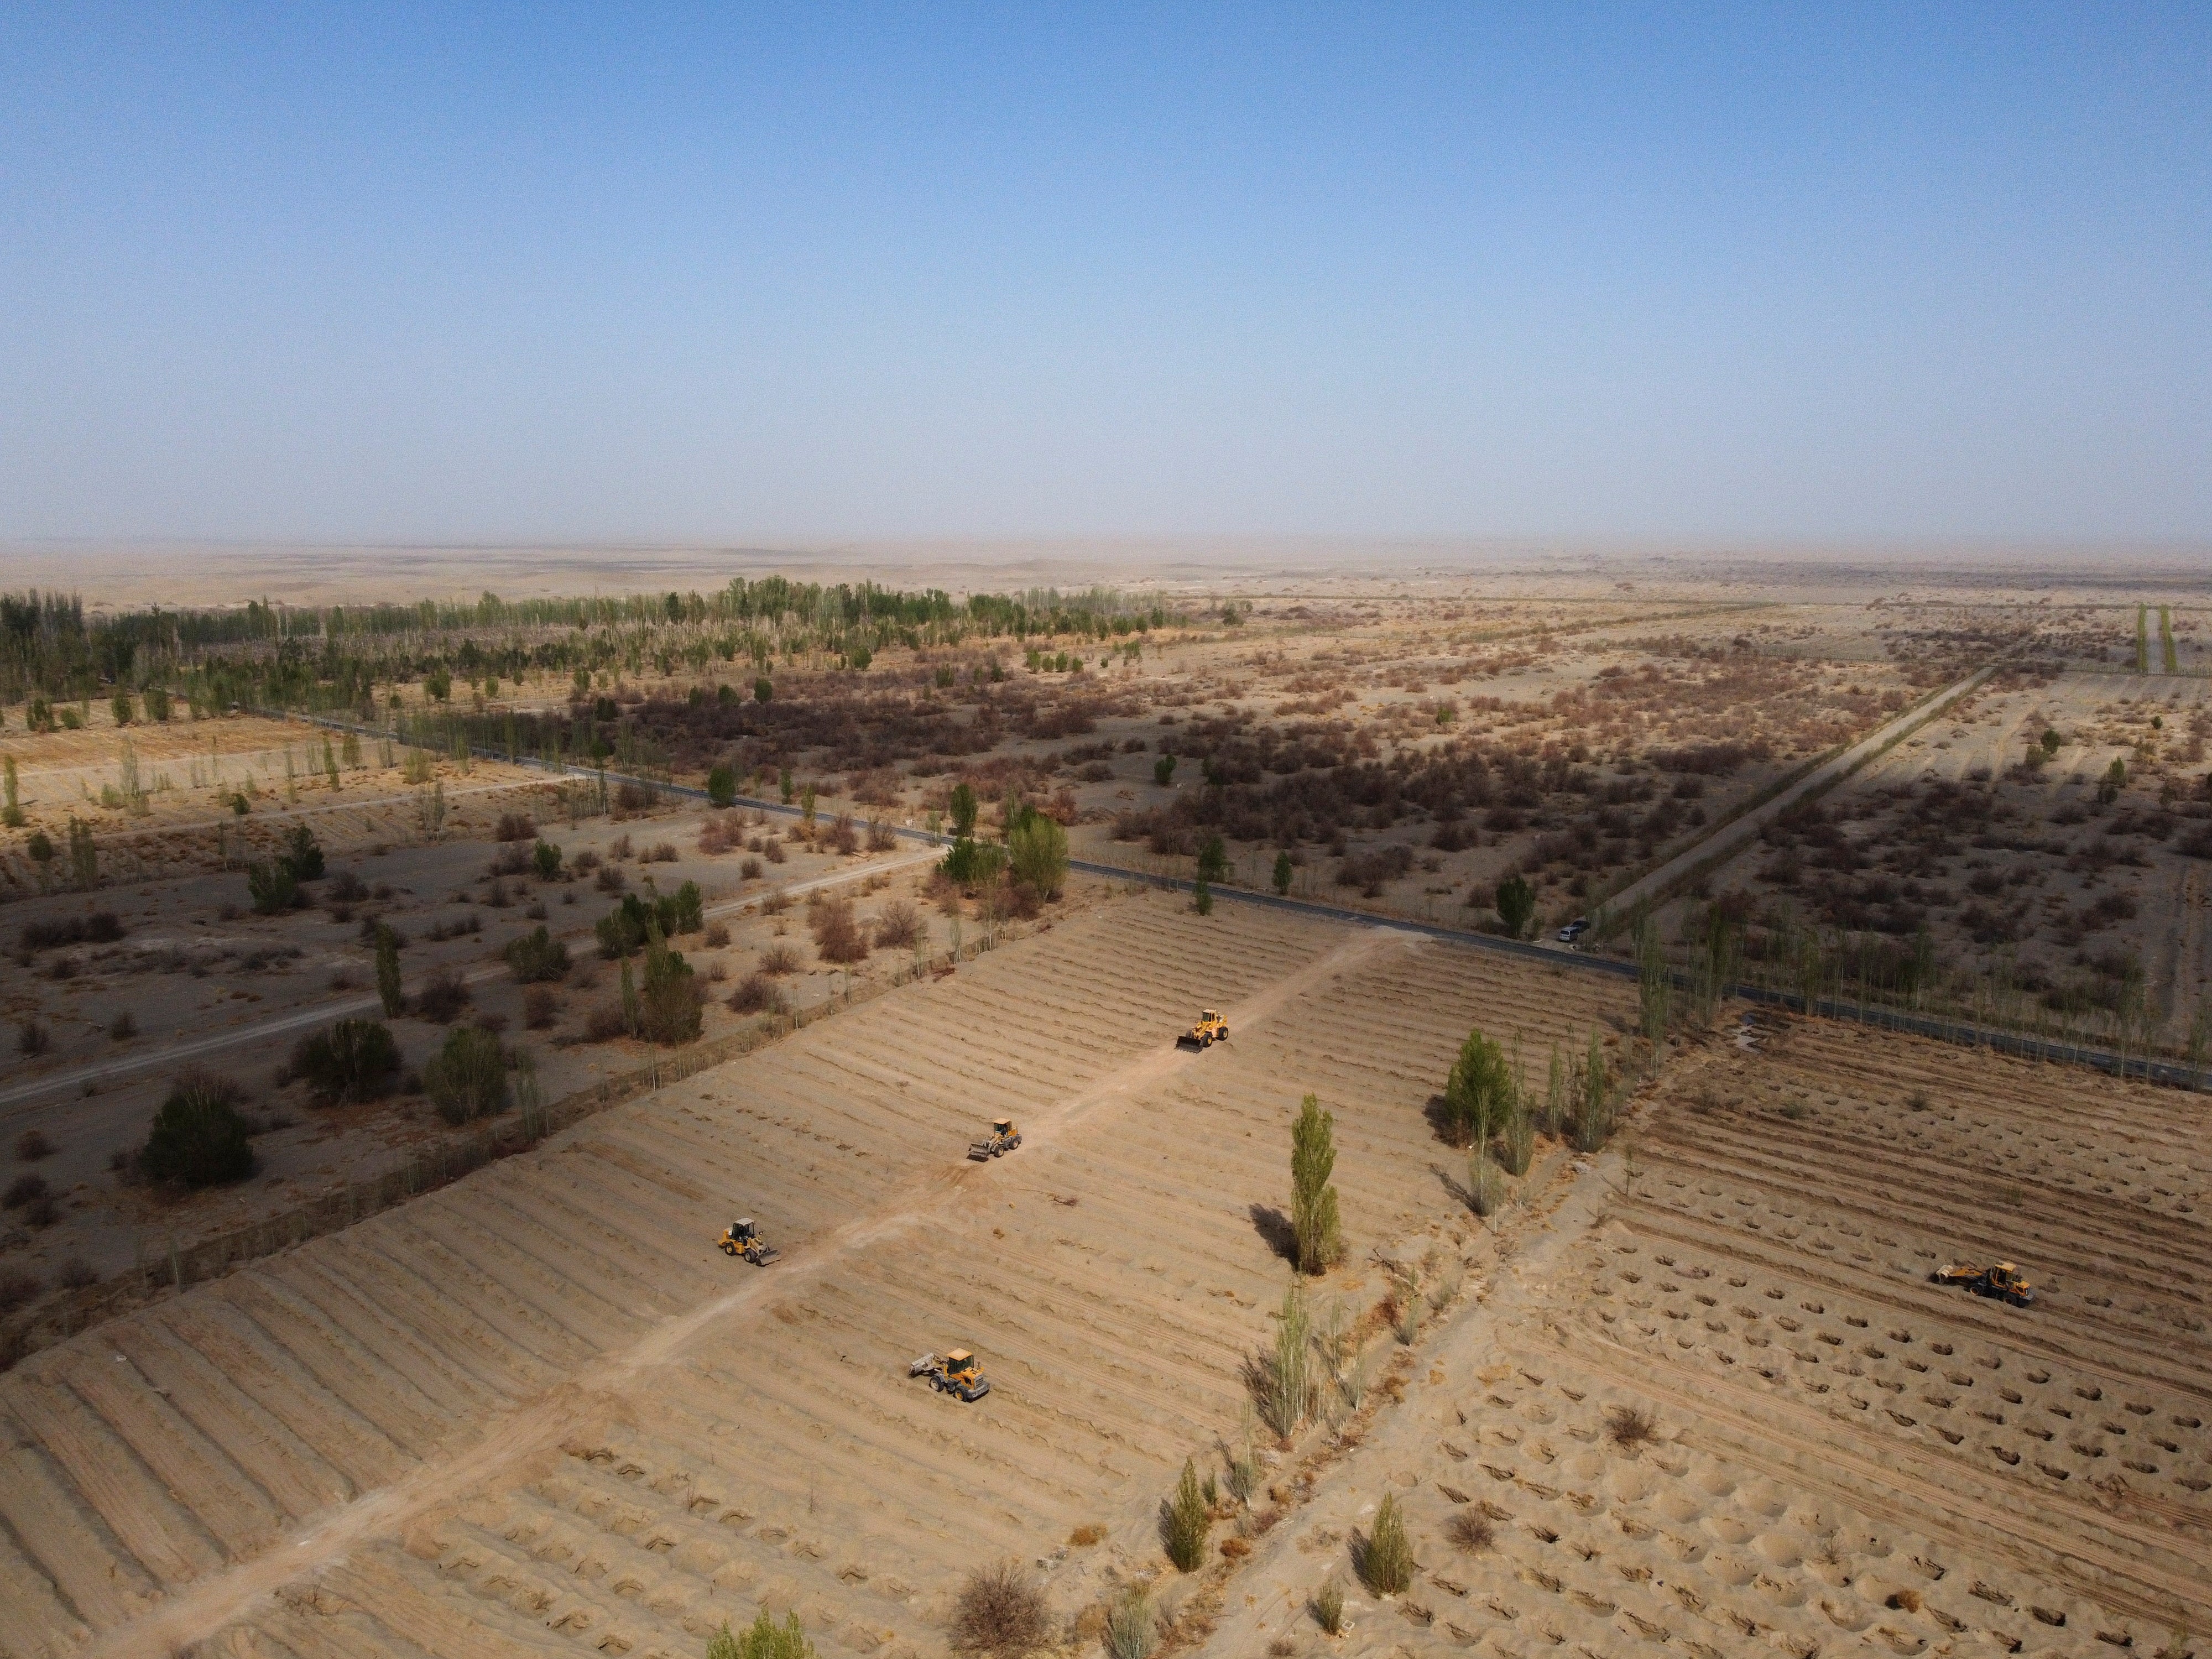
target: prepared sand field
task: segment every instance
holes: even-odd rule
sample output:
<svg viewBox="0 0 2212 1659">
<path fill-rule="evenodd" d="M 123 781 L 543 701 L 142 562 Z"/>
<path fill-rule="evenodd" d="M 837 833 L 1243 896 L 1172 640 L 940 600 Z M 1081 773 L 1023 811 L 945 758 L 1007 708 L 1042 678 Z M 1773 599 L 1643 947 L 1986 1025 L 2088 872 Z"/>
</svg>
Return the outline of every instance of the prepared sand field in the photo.
<svg viewBox="0 0 2212 1659">
<path fill-rule="evenodd" d="M 1679 1043 L 1611 1150 L 1591 1160 L 1546 1151 L 1492 1231 L 1466 1210 L 1463 1159 L 1431 1127 L 1433 1097 L 1471 1025 L 1518 1043 L 1536 1071 L 1554 1044 L 1621 1043 L 1632 986 L 1382 932 L 1128 896 L 676 1085 L 416 1202 L 37 1353 L 0 1382 L 9 1449 L 0 1485 L 11 1654 L 200 1651 L 258 1656 L 695 1654 L 721 1622 L 794 1611 L 821 1653 L 939 1654 L 965 1574 L 1010 1557 L 1043 1589 L 1059 1645 L 1094 1652 L 1105 1608 L 1145 1585 L 1190 1644 L 1218 1653 L 1686 1650 L 2079 1652 L 2100 1638 L 2180 1654 L 2212 1608 L 2204 1314 L 2206 1153 L 2187 1098 L 1816 1023 L 1747 1024 Z M 1222 1479 L 1254 1431 L 1249 1382 L 1284 1291 L 1288 1123 L 1309 1090 L 1334 1113 L 1348 1260 L 1310 1286 L 1320 1323 L 1347 1333 L 1341 1392 L 1280 1448 L 1262 1431 L 1251 1501 L 1221 1498 L 1202 1571 L 1179 1575 L 1163 1560 L 1159 1509 L 1186 1457 Z M 1409 1517 L 1418 1581 L 1386 1599 L 1362 1584 L 1360 1545 L 1386 1492 Z M 2024 1310 L 1926 1283 L 1943 1260 L 2002 1254 L 2027 1267 L 2042 1296 Z M 907 1377 L 915 1354 L 975 1348 L 994 1389 L 966 1406 Z M 753 1215 L 785 1258 L 763 1270 L 719 1255 L 711 1241 L 736 1213 Z M 1201 1002 L 1224 1009 L 1231 1042 L 1197 1054 L 1171 1046 Z M 961 1153 L 993 1115 L 1022 1126 L 1020 1150 L 979 1165 Z M 1309 1604 L 1332 1581 L 1349 1594 L 1348 1628 L 1324 1636 Z M 1452 1523 L 1478 1514 L 1488 1540 L 1462 1551 Z"/>
<path fill-rule="evenodd" d="M 1309 1089 L 1339 1114 L 1341 1188 L 1354 1260 L 1336 1286 L 1363 1306 L 1381 1287 L 1358 1263 L 1372 1247 L 1463 1249 L 1469 1226 L 1443 1180 L 1424 1108 L 1469 1020 L 1577 1042 L 1621 1000 L 1602 981 L 1504 974 L 1486 958 L 1387 936 L 1228 913 L 1201 921 L 1164 900 L 1123 899 L 936 981 L 915 984 L 393 1212 L 34 1356 L 0 1384 L 13 1449 L 0 1492 L 24 1652 L 65 1652 L 90 1636 L 198 1637 L 235 1622 L 240 1651 L 503 1651 L 579 1643 L 596 1651 L 687 1650 L 724 1618 L 795 1606 L 825 1651 L 936 1650 L 948 1597 L 966 1568 L 998 1555 L 1044 1553 L 1089 1522 L 1109 1539 L 1060 1568 L 1071 1607 L 1103 1594 L 1103 1576 L 1156 1559 L 1154 1505 L 1182 1461 L 1236 1433 L 1244 1401 L 1240 1371 L 1286 1280 L 1270 1216 L 1288 1200 L 1285 1125 Z M 982 1354 L 994 1391 L 969 1408 L 907 1379 L 908 1358 L 959 1344 Z M 755 1215 L 787 1259 L 760 1271 L 717 1255 L 712 1239 L 738 1212 Z M 995 1115 L 1015 1116 L 1029 1139 L 1008 1160 L 970 1166 L 963 1146 Z M 1233 1042 L 1197 1055 L 1170 1046 L 1202 1000 L 1224 1008 Z"/>
</svg>

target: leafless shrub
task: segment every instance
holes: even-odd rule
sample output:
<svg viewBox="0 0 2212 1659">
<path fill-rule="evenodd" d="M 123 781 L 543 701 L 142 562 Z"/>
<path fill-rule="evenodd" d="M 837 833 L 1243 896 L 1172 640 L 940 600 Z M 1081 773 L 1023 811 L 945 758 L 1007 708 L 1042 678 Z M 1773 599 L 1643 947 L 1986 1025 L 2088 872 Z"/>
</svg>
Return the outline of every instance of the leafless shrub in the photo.
<svg viewBox="0 0 2212 1659">
<path fill-rule="evenodd" d="M 33 1016 L 26 1018 L 18 1024 L 16 1046 L 18 1054 L 25 1057 L 35 1057 L 46 1052 L 51 1046 L 51 1035 L 47 1028 Z"/>
<path fill-rule="evenodd" d="M 46 1196 L 48 1192 L 48 1185 L 44 1177 L 36 1174 L 26 1174 L 17 1177 L 0 1197 L 0 1208 L 16 1209 Z"/>
<path fill-rule="evenodd" d="M 625 872 L 611 864 L 599 868 L 593 884 L 601 892 L 611 894 L 622 891 L 628 885 Z"/>
<path fill-rule="evenodd" d="M 554 1024 L 557 1019 L 560 1007 L 559 1000 L 551 988 L 544 985 L 533 985 L 526 988 L 523 998 L 524 1022 L 526 1028 L 532 1030 L 544 1030 Z"/>
<path fill-rule="evenodd" d="M 842 855 L 849 855 L 858 849 L 860 839 L 849 814 L 840 813 L 833 821 L 828 832 L 828 839 L 834 851 Z"/>
<path fill-rule="evenodd" d="M 781 838 L 771 836 L 763 842 L 763 854 L 768 863 L 774 865 L 781 865 L 787 861 L 787 854 Z"/>
<path fill-rule="evenodd" d="M 1608 1437 L 1618 1449 L 1632 1450 L 1656 1439 L 1656 1424 L 1654 1413 L 1623 1405 L 1613 1407 L 1607 1413 L 1606 1430 Z"/>
<path fill-rule="evenodd" d="M 503 812 L 496 822 L 495 839 L 501 842 L 513 842 L 535 840 L 538 829 L 529 813 Z"/>
<path fill-rule="evenodd" d="M 16 1158 L 24 1162 L 35 1162 L 52 1155 L 58 1150 L 49 1138 L 39 1129 L 27 1129 L 17 1139 L 15 1148 Z"/>
<path fill-rule="evenodd" d="M 664 840 L 654 844 L 641 855 L 639 861 L 644 863 L 676 862 L 680 858 L 678 850 L 672 843 Z"/>
<path fill-rule="evenodd" d="M 733 1013 L 744 1014 L 765 1012 L 780 1012 L 785 1011 L 786 1004 L 781 990 L 761 971 L 756 971 L 739 981 L 728 998 L 726 1006 Z"/>
<path fill-rule="evenodd" d="M 703 941 L 706 947 L 713 949 L 726 948 L 730 943 L 731 934 L 726 924 L 715 922 L 708 926 L 704 932 Z"/>
<path fill-rule="evenodd" d="M 569 860 L 570 868 L 580 872 L 588 873 L 600 867 L 602 861 L 599 855 L 594 851 L 586 848 Z"/>
<path fill-rule="evenodd" d="M 584 1029 L 584 1038 L 588 1043 L 601 1043 L 627 1036 L 627 1024 L 621 1007 L 617 1004 L 605 1003 L 594 1006 L 588 1014 Z"/>
<path fill-rule="evenodd" d="M 819 956 L 825 962 L 842 964 L 856 963 L 865 959 L 870 949 L 866 933 L 857 925 L 851 900 L 829 900 L 813 908 L 810 925 Z"/>
<path fill-rule="evenodd" d="M 867 824 L 866 845 L 871 852 L 884 852 L 893 850 L 897 843 L 896 834 L 890 825 L 882 818 L 871 818 Z"/>
<path fill-rule="evenodd" d="M 631 859 L 634 853 L 632 838 L 625 833 L 611 844 L 608 855 L 610 859 L 619 861 Z"/>
<path fill-rule="evenodd" d="M 470 988 L 456 970 L 449 967 L 438 969 L 428 980 L 414 999 L 414 1011 L 420 1018 L 441 1025 L 450 1024 L 472 1000 Z"/>
<path fill-rule="evenodd" d="M 761 859 L 748 856 L 740 866 L 740 879 L 748 880 L 759 879 L 763 872 Z"/>
<path fill-rule="evenodd" d="M 796 947 L 787 944 L 776 944 L 763 951 L 757 964 L 757 972 L 772 977 L 786 975 L 801 971 L 803 961 Z"/>
<path fill-rule="evenodd" d="M 960 1650 L 988 1654 L 1000 1659 L 1029 1653 L 1045 1643 L 1050 1625 L 1044 1594 L 1014 1560 L 971 1571 L 957 1597 L 951 1624 L 952 1644 Z"/>
<path fill-rule="evenodd" d="M 914 906 L 905 900 L 895 900 L 885 905 L 874 924 L 874 941 L 878 949 L 910 949 L 921 936 L 921 920 Z"/>
<path fill-rule="evenodd" d="M 72 1255 L 64 1261 L 58 1271 L 59 1283 L 68 1289 L 83 1289 L 99 1282 L 99 1273 L 80 1255 Z"/>
<path fill-rule="evenodd" d="M 38 1297 L 44 1291 L 42 1282 L 34 1275 L 19 1271 L 0 1272 L 0 1313 L 11 1312 Z"/>
<path fill-rule="evenodd" d="M 714 856 L 732 850 L 743 843 L 742 826 L 733 815 L 719 815 L 708 820 L 700 831 L 697 847 L 702 854 Z"/>
</svg>

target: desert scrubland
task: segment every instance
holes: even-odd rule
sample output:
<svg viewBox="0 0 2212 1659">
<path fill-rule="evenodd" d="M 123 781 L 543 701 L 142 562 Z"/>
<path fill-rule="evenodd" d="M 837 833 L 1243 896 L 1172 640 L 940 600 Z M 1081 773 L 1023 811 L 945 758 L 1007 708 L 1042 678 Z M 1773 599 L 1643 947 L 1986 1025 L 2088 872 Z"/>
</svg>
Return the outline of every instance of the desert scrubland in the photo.
<svg viewBox="0 0 2212 1659">
<path fill-rule="evenodd" d="M 1702 578 L 1643 568 L 1496 582 L 1314 574 L 971 595 L 749 580 L 644 597 L 134 611 L 11 596 L 0 630 L 0 922 L 9 1061 L 0 1080 L 1 1653 L 696 1654 L 722 1623 L 793 1616 L 819 1652 L 935 1655 L 973 1635 L 972 1575 L 1009 1562 L 1048 1650 L 1287 1652 L 2189 1651 L 2211 1610 L 2201 1115 L 2190 1092 L 1735 1000 L 1740 981 L 1838 1012 L 1882 1006 L 2088 1044 L 2185 1079 L 2206 1056 L 2212 830 L 2202 605 L 2185 592 L 1955 580 Z M 1332 1115 L 1343 1252 L 1297 1275 L 1291 1128 L 1306 1095 Z M 2040 1292 L 2020 1309 L 1928 1282 L 1948 1261 L 2017 1260 Z M 969 1346 L 994 1388 L 965 1405 L 906 1375 L 910 1358 Z M 1471 1032 L 1499 1044 L 1479 1133 L 1452 1079 Z M 713 1247 L 742 1214 L 785 1253 L 759 1269 Z M 1226 1046 L 1174 1048 L 1202 1006 L 1229 1017 Z M 997 1115 L 1026 1136 L 1005 1159 L 963 1157 Z"/>
</svg>

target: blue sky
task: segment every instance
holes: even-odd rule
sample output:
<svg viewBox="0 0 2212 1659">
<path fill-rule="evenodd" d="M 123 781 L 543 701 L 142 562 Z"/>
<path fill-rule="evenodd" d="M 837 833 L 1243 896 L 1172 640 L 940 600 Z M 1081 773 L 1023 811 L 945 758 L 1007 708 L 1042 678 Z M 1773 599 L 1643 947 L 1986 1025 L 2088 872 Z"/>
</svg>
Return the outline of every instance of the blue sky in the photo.
<svg viewBox="0 0 2212 1659">
<path fill-rule="evenodd" d="M 2212 532 L 2212 8 L 1869 5 L 1770 8 L 1048 7 L 9 9 L 0 30 L 0 536 L 763 541 L 916 536 L 1293 534 L 1754 541 L 2202 539 Z"/>
</svg>

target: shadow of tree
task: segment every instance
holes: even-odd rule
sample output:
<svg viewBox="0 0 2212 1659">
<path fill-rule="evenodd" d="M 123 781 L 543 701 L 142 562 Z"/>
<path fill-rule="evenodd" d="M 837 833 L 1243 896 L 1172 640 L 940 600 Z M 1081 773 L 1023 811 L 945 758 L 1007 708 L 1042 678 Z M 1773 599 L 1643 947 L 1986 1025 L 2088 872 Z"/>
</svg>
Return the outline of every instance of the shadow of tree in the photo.
<svg viewBox="0 0 2212 1659">
<path fill-rule="evenodd" d="M 1255 1203 L 1249 1206 L 1249 1214 L 1256 1231 L 1273 1253 L 1284 1260 L 1295 1261 L 1297 1256 L 1296 1233 L 1290 1217 L 1277 1206 Z"/>
<path fill-rule="evenodd" d="M 1448 1102 L 1443 1093 L 1431 1095 L 1424 1107 L 1424 1116 L 1438 1139 L 1449 1146 L 1462 1148 L 1468 1144 L 1468 1132 L 1465 1125 L 1455 1120 Z"/>
</svg>

